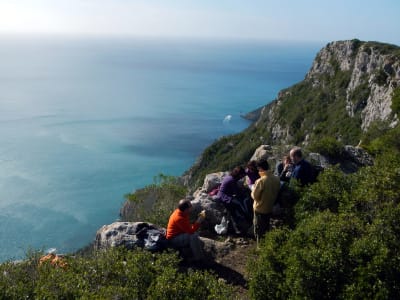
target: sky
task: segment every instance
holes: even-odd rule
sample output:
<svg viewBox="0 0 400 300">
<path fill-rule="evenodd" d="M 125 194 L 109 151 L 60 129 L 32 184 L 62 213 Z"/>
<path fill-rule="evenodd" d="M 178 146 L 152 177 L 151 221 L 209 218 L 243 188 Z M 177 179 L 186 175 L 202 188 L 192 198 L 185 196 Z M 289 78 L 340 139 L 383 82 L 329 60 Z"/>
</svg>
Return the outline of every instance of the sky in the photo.
<svg viewBox="0 0 400 300">
<path fill-rule="evenodd" d="M 137 0 L 0 0 L 0 35 L 27 34 L 124 36 L 184 38 L 237 39 L 305 41 L 329 42 L 335 40 L 354 39 L 379 41 L 400 45 L 400 0 L 394 0 L 283 0 Z"/>
</svg>

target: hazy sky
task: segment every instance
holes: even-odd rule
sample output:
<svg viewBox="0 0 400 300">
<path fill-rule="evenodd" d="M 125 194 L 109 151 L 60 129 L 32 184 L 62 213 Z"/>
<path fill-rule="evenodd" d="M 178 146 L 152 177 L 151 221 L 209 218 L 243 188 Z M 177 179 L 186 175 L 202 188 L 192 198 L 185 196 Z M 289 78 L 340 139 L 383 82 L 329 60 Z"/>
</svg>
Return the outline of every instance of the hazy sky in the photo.
<svg viewBox="0 0 400 300">
<path fill-rule="evenodd" d="M 0 34 L 27 33 L 116 35 L 125 35 L 159 37 L 187 37 L 240 39 L 287 40 L 330 41 L 357 38 L 364 40 L 372 40 L 400 44 L 400 0 L 273 0 L 114 0 L 0 0 Z"/>
</svg>

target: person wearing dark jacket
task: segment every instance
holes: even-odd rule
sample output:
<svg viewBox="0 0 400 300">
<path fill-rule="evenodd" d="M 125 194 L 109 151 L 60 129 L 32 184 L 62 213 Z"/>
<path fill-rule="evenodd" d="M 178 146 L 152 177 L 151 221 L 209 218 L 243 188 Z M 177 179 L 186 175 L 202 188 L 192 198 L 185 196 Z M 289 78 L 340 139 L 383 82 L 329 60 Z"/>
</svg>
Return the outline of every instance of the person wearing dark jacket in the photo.
<svg viewBox="0 0 400 300">
<path fill-rule="evenodd" d="M 314 179 L 314 173 L 313 168 L 309 162 L 303 159 L 301 148 L 297 147 L 294 148 L 290 150 L 290 158 L 294 164 L 294 168 L 291 177 L 296 179 L 301 182 L 299 183 L 303 186 L 313 183 Z"/>
<path fill-rule="evenodd" d="M 279 177 L 281 182 L 289 182 L 292 175 L 293 169 L 293 164 L 291 160 L 289 155 L 284 155 L 286 156 L 283 156 L 282 160 L 277 166 L 276 170 L 275 175 Z"/>
<path fill-rule="evenodd" d="M 251 199 L 249 194 L 249 190 L 243 186 L 239 185 L 239 181 L 246 176 L 245 169 L 241 166 L 239 166 L 234 168 L 230 174 L 223 179 L 217 195 L 215 199 L 221 201 L 222 203 L 229 212 L 233 219 L 232 225 L 237 233 L 241 232 L 238 225 L 246 221 L 251 221 L 252 217 Z"/>
</svg>

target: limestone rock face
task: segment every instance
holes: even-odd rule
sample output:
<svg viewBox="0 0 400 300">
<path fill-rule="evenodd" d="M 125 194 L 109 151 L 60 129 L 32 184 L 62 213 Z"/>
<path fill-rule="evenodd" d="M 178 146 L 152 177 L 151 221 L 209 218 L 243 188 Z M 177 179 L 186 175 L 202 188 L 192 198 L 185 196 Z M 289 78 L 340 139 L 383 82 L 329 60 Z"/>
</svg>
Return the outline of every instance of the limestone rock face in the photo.
<svg viewBox="0 0 400 300">
<path fill-rule="evenodd" d="M 260 145 L 255 151 L 253 155 L 250 160 L 254 160 L 257 161 L 263 159 L 268 160 L 268 158 L 272 156 L 272 147 L 268 145 Z"/>
<path fill-rule="evenodd" d="M 360 167 L 373 165 L 373 160 L 371 156 L 362 148 L 356 147 L 349 145 L 345 145 L 343 151 L 341 159 L 332 159 L 328 157 L 322 155 L 318 153 L 310 153 L 307 158 L 314 166 L 318 166 L 322 169 L 328 168 L 334 165 L 339 165 L 340 169 L 345 173 L 348 174 L 356 172 Z"/>
<path fill-rule="evenodd" d="M 210 192 L 221 184 L 222 180 L 225 176 L 229 174 L 229 172 L 219 172 L 215 173 L 207 174 L 204 180 L 203 186 L 201 187 L 201 191 L 208 193 Z"/>
<path fill-rule="evenodd" d="M 129 249 L 132 249 L 136 247 L 145 247 L 145 232 L 149 230 L 156 229 L 163 230 L 165 233 L 165 229 L 161 228 L 157 228 L 155 225 L 144 222 L 115 222 L 111 224 L 103 226 L 97 231 L 94 246 L 96 250 L 111 248 L 110 247 L 124 246 Z"/>
<path fill-rule="evenodd" d="M 356 164 L 359 167 L 365 166 L 369 166 L 373 165 L 373 158 L 363 149 L 359 147 L 355 147 L 348 145 L 344 147 L 344 157 L 350 160 Z"/>
<path fill-rule="evenodd" d="M 393 114 L 391 110 L 393 91 L 400 86 L 400 57 L 393 52 L 400 51 L 393 46 L 394 51 L 388 49 L 392 46 L 383 44 L 350 40 L 331 42 L 320 50 L 304 80 L 310 83 L 311 88 L 315 89 L 314 93 L 323 95 L 325 93 L 340 95 L 340 99 L 344 98 L 343 108 L 350 118 L 360 118 L 360 128 L 365 132 L 374 121 L 387 121 L 393 128 L 399 121 L 399 116 Z M 297 140 L 291 133 L 293 124 L 286 124 L 284 116 L 280 116 L 280 108 L 287 98 L 292 96 L 292 88 L 281 90 L 276 99 L 261 109 L 259 120 L 254 123 L 255 127 L 261 127 L 268 134 L 268 138 L 272 140 L 274 144 L 289 144 Z M 348 78 L 350 82 L 340 83 L 331 80 L 341 80 L 334 77 L 341 71 L 343 78 Z M 315 128 L 304 128 L 305 137 Z M 330 86 L 334 83 L 343 85 L 334 89 Z M 259 136 L 260 143 L 264 143 L 265 137 Z M 302 145 L 306 145 L 308 141 L 304 140 Z M 321 95 L 321 101 L 325 100 Z M 310 90 L 310 95 L 314 92 Z"/>
<path fill-rule="evenodd" d="M 365 131 L 374 120 L 386 120 L 391 119 L 391 101 L 393 92 L 396 87 L 400 86 L 400 60 L 390 54 L 386 54 L 369 43 L 363 43 L 358 47 L 359 41 L 338 41 L 330 43 L 319 52 L 311 68 L 305 79 L 312 81 L 314 86 L 320 86 L 319 75 L 324 74 L 334 75 L 335 69 L 334 62 L 338 64 L 339 70 L 351 72 L 351 78 L 346 91 L 346 109 L 349 115 L 353 117 L 358 110 L 361 110 L 362 120 L 361 128 Z M 369 91 L 361 102 L 357 103 L 352 103 L 352 96 L 356 90 L 362 88 Z M 393 119 L 394 125 L 398 122 L 398 117 Z"/>
<path fill-rule="evenodd" d="M 196 216 L 203 210 L 207 211 L 206 212 L 206 217 L 201 226 L 202 230 L 205 231 L 214 232 L 214 226 L 221 223 L 222 218 L 226 213 L 225 209 L 222 203 L 217 200 L 213 200 L 213 197 L 204 192 L 198 192 L 194 194 L 192 202 L 193 209 L 192 210 L 193 215 Z"/>
</svg>

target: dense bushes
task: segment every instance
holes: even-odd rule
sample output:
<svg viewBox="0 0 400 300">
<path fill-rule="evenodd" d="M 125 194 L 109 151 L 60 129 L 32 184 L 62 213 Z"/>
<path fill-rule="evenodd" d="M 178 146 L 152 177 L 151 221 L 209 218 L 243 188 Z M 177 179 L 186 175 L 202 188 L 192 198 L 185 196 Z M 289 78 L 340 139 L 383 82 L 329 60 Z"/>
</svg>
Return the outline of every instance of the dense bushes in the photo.
<svg viewBox="0 0 400 300">
<path fill-rule="evenodd" d="M 364 168 L 357 173 L 350 175 L 345 175 L 335 168 L 327 170 L 319 176 L 318 182 L 303 191 L 299 200 L 295 207 L 296 225 L 294 230 L 277 230 L 268 234 L 260 249 L 258 258 L 250 263 L 250 292 L 253 299 L 395 299 L 400 297 L 400 262 L 398 254 L 400 250 L 400 160 L 398 153 L 388 152 L 376 159 L 374 166 Z"/>
<path fill-rule="evenodd" d="M 131 202 L 133 209 L 128 214 L 124 216 L 124 221 L 146 221 L 160 226 L 165 227 L 171 212 L 176 208 L 178 201 L 186 196 L 187 190 L 183 183 L 176 177 L 160 174 L 153 178 L 153 184 L 147 186 L 130 194 L 125 195 L 126 199 Z"/>
<path fill-rule="evenodd" d="M 312 152 L 320 153 L 321 154 L 327 156 L 331 158 L 340 158 L 343 152 L 344 147 L 343 143 L 340 142 L 336 139 L 333 137 L 327 136 L 320 139 L 318 139 L 311 144 L 310 143 L 309 150 Z"/>
<path fill-rule="evenodd" d="M 391 109 L 392 109 L 393 113 L 397 114 L 399 117 L 400 111 L 400 87 L 397 87 L 394 91 L 393 93 Z"/>
<path fill-rule="evenodd" d="M 38 256 L 33 256 L 25 261 L 16 264 L 12 263 L 5 263 L 0 266 L 0 299 L 6 299 L 231 299 L 232 291 L 228 286 L 220 282 L 213 276 L 206 272 L 191 271 L 187 273 L 178 272 L 178 260 L 176 256 L 168 253 L 155 255 L 145 251 L 131 251 L 113 248 L 105 252 L 98 252 L 90 257 L 73 257 L 67 258 L 68 268 L 57 268 L 49 264 L 38 266 Z"/>
</svg>

